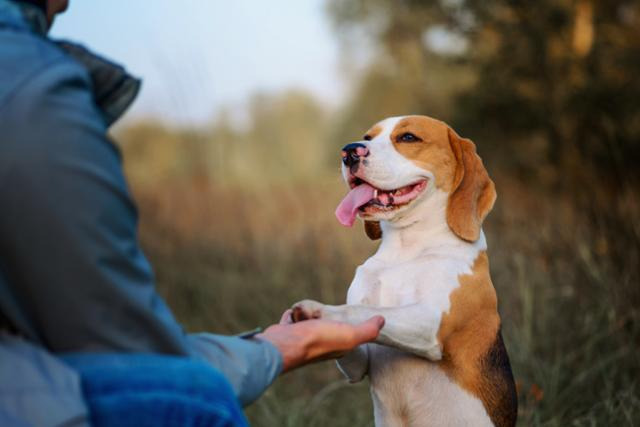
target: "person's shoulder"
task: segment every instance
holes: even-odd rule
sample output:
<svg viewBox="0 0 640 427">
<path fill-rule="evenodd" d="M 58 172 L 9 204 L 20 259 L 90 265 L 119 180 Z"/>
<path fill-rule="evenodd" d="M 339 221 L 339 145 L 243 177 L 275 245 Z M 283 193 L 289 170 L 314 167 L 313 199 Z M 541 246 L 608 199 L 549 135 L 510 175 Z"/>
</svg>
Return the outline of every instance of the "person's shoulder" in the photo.
<svg viewBox="0 0 640 427">
<path fill-rule="evenodd" d="M 29 89 L 30 83 L 41 79 L 52 80 L 61 79 L 71 74 L 82 79 L 87 78 L 86 71 L 72 58 L 48 39 L 25 31 L 0 31 L 0 110 L 10 101 L 12 97 Z"/>
</svg>

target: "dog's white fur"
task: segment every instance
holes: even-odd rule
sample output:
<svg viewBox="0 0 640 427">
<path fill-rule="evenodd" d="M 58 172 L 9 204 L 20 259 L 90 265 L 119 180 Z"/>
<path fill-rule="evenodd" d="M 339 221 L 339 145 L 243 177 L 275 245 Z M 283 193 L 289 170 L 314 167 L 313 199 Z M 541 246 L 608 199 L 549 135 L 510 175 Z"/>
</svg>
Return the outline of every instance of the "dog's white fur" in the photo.
<svg viewBox="0 0 640 427">
<path fill-rule="evenodd" d="M 442 358 L 442 344 L 437 339 L 443 313 L 449 312 L 451 292 L 460 286 L 459 275 L 471 274 L 474 261 L 487 246 L 484 234 L 474 243 L 466 242 L 455 235 L 447 224 L 446 215 L 448 194 L 436 187 L 433 173 L 416 165 L 397 151 L 390 140 L 390 134 L 402 116 L 381 121 L 382 131 L 366 144 L 369 150 L 363 178 L 376 187 L 390 190 L 414 183 L 422 178 L 429 178 L 427 188 L 416 200 L 394 211 L 376 215 L 381 222 L 383 240 L 377 252 L 356 270 L 355 278 L 349 287 L 346 305 L 332 306 L 308 300 L 295 305 L 310 313 L 319 313 L 319 317 L 357 324 L 375 315 L 383 315 L 386 322 L 375 344 L 363 345 L 338 361 L 339 368 L 351 382 L 359 381 L 369 373 L 377 426 L 459 426 L 463 425 L 484 426 L 493 425 L 481 401 L 454 382 L 434 362 Z M 345 180 L 348 174 L 343 165 Z"/>
</svg>

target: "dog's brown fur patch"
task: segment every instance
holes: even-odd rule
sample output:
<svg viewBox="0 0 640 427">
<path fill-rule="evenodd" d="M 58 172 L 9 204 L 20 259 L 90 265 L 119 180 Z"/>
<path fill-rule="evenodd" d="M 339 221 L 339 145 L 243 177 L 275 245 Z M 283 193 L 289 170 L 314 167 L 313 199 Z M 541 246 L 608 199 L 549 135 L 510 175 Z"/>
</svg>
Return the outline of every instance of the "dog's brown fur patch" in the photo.
<svg viewBox="0 0 640 427">
<path fill-rule="evenodd" d="M 364 227 L 366 235 L 372 240 L 379 240 L 382 236 L 382 232 L 381 227 L 379 221 L 374 221 L 364 220 Z"/>
<path fill-rule="evenodd" d="M 494 183 L 489 177 L 481 159 L 477 154 L 475 145 L 471 140 L 459 137 L 453 130 L 448 129 L 448 138 L 456 159 L 457 164 L 452 191 L 450 195 L 447 210 L 447 222 L 452 231 L 463 240 L 475 241 L 479 238 L 482 222 L 493 206 L 497 196 Z"/>
<path fill-rule="evenodd" d="M 511 426 L 515 424 L 517 405 L 513 378 L 500 332 L 500 320 L 497 311 L 497 298 L 489 273 L 488 255 L 483 250 L 475 260 L 471 274 L 459 276 L 460 286 L 450 296 L 451 305 L 448 313 L 443 315 L 438 337 L 443 347 L 443 358 L 439 365 L 456 383 L 480 399 L 490 417 L 496 426 Z"/>
<path fill-rule="evenodd" d="M 383 129 L 381 125 L 377 124 L 373 126 L 364 134 L 364 139 L 372 139 L 376 137 L 381 133 Z"/>
<path fill-rule="evenodd" d="M 449 127 L 443 122 L 424 116 L 408 116 L 397 123 L 390 135 L 391 142 L 397 151 L 418 166 L 432 172 L 436 180 L 435 184 L 437 188 L 447 192 L 452 191 L 457 164 L 456 158 L 449 143 L 448 132 Z M 418 137 L 422 141 L 412 142 L 400 142 L 399 137 L 408 132 Z"/>
</svg>

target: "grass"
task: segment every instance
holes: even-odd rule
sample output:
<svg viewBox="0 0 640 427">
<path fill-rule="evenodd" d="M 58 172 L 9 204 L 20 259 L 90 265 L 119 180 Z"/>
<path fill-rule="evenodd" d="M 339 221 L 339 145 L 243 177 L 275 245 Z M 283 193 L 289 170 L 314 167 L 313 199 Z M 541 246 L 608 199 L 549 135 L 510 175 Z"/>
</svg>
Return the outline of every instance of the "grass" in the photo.
<svg viewBox="0 0 640 427">
<path fill-rule="evenodd" d="M 490 166 L 499 194 L 497 205 L 485 223 L 493 281 L 498 292 L 505 339 L 518 387 L 520 426 L 640 426 L 640 309 L 638 264 L 640 260 L 640 201 L 637 191 L 605 188 L 586 182 L 584 188 L 568 188 L 560 192 L 549 186 L 545 188 L 530 179 L 520 179 L 495 164 Z M 233 333 L 276 321 L 283 310 L 299 299 L 312 298 L 328 303 L 342 303 L 355 268 L 375 250 L 376 244 L 367 240 L 360 226 L 347 230 L 338 225 L 332 214 L 344 190 L 337 173 L 323 170 L 301 178 L 225 181 L 186 167 L 187 172 L 167 174 L 165 170 L 151 179 L 140 174 L 149 168 L 144 156 L 126 155 L 136 144 L 125 145 L 127 168 L 141 213 L 141 241 L 156 270 L 158 288 L 188 330 Z M 372 410 L 367 384 L 349 385 L 343 381 L 332 362 L 324 362 L 283 376 L 246 412 L 253 426 L 372 426 Z"/>
</svg>

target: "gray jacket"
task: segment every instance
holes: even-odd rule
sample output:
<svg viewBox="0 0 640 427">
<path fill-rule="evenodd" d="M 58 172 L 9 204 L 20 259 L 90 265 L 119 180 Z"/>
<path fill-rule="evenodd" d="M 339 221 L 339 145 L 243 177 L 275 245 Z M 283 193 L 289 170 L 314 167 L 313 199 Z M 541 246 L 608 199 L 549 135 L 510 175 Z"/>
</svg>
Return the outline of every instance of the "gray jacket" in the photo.
<svg viewBox="0 0 640 427">
<path fill-rule="evenodd" d="M 208 334 L 186 334 L 155 290 L 152 270 L 137 242 L 137 214 L 123 175 L 119 153 L 107 136 L 107 126 L 119 116 L 136 94 L 139 83 L 127 75 L 122 68 L 109 64 L 76 46 L 62 47 L 47 38 L 43 13 L 35 6 L 0 0 L 0 314 L 12 333 L 0 332 L 0 425 L 18 424 L 18 420 L 39 424 L 60 424 L 86 413 L 75 374 L 55 359 L 56 352 L 151 352 L 190 356 L 205 360 L 226 375 L 244 406 L 256 399 L 281 371 L 282 359 L 276 347 L 264 341 Z"/>
</svg>

